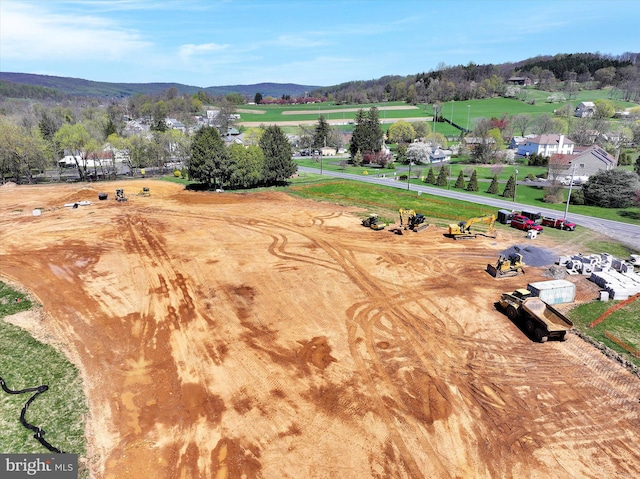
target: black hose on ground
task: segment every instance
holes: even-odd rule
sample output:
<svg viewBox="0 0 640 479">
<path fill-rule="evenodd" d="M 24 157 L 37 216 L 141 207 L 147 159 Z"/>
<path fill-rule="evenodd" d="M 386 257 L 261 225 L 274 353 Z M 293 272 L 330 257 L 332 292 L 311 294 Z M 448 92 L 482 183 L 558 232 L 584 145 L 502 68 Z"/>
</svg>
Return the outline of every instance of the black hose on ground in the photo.
<svg viewBox="0 0 640 479">
<path fill-rule="evenodd" d="M 37 387 L 27 388 L 20 390 L 12 390 L 7 387 L 4 379 L 0 377 L 0 385 L 5 392 L 9 394 L 21 394 L 29 392 L 34 392 L 33 396 L 26 402 L 22 409 L 20 417 L 20 421 L 23 426 L 35 432 L 34 437 L 36 439 L 46 448 L 51 452 L 60 453 L 64 453 L 64 452 L 56 448 L 46 441 L 44 437 L 45 431 L 38 427 L 27 422 L 25 418 L 26 412 L 31 403 L 41 394 L 45 392 L 49 389 L 47 385 L 42 385 Z"/>
</svg>

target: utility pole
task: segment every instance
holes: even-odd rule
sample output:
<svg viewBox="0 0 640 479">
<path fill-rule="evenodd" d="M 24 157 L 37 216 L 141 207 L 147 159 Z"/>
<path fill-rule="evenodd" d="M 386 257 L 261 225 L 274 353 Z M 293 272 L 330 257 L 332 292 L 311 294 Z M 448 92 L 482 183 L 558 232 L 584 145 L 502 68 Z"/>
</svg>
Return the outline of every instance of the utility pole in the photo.
<svg viewBox="0 0 640 479">
<path fill-rule="evenodd" d="M 519 169 L 515 168 L 515 174 L 514 191 L 514 196 L 513 201 L 516 202 L 517 192 L 517 178 L 518 170 Z"/>
<path fill-rule="evenodd" d="M 570 182 L 569 189 L 565 211 L 564 218 L 562 218 L 566 220 L 567 218 L 568 211 L 570 199 L 573 183 L 574 176 L 577 163 L 573 165 L 573 169 Z"/>
<path fill-rule="evenodd" d="M 411 189 L 410 188 L 410 186 L 411 170 L 412 163 L 410 160 L 409 165 L 409 172 L 407 180 L 407 190 Z"/>
<path fill-rule="evenodd" d="M 467 105 L 468 111 L 467 123 L 467 127 L 466 128 L 467 132 L 469 132 L 469 127 L 470 111 L 470 105 Z"/>
</svg>

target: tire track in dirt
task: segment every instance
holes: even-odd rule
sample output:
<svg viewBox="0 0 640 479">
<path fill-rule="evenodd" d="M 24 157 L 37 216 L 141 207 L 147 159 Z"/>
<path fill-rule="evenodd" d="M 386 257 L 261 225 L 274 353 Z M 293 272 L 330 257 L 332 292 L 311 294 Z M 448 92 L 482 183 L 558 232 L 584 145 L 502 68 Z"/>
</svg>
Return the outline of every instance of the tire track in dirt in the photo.
<svg viewBox="0 0 640 479">
<path fill-rule="evenodd" d="M 197 423 L 199 414 L 203 412 L 213 424 L 220 421 L 224 405 L 218 397 L 210 393 L 208 377 L 203 371 L 213 366 L 215 362 L 206 346 L 189 340 L 188 326 L 199 318 L 189 283 L 185 276 L 172 265 L 172 260 L 156 227 L 149 218 L 134 214 L 128 214 L 118 217 L 117 226 L 122 243 L 129 256 L 137 259 L 142 269 L 136 272 L 148 280 L 149 289 L 142 297 L 146 298 L 137 317 L 131 316 L 127 320 L 143 323 L 141 327 L 132 326 L 132 330 L 140 330 L 139 338 L 131 338 L 137 342 L 138 360 L 129 363 L 123 371 L 123 387 L 120 391 L 122 400 L 120 408 L 129 418 L 129 423 L 134 429 L 123 433 L 131 438 L 127 441 L 136 444 L 143 438 L 151 439 L 151 445 L 160 440 L 164 411 L 174 411 L 167 416 L 174 419 L 165 425 L 172 427 L 173 444 L 163 441 L 166 454 L 180 458 L 176 463 L 166 464 L 165 475 L 176 477 L 186 471 L 197 469 L 197 450 L 202 455 L 209 456 L 216 444 L 201 443 L 191 443 L 186 450 L 182 449 L 181 435 L 186 433 L 185 440 L 199 427 Z M 177 394 L 157 394 L 162 401 L 145 399 L 146 393 L 140 386 L 154 384 L 164 391 L 176 389 Z M 119 447 L 111 453 L 107 462 L 111 464 L 111 470 L 116 471 L 125 466 L 124 457 Z M 181 421 L 175 421 L 175 414 L 182 416 Z M 144 454 L 152 452 L 149 448 Z"/>
</svg>

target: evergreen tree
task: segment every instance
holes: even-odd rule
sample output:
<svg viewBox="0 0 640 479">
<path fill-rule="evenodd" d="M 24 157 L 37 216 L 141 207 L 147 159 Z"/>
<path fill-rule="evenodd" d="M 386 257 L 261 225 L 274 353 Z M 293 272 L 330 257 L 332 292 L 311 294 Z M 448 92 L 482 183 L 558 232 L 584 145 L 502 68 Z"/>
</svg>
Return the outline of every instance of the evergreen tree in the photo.
<svg viewBox="0 0 640 479">
<path fill-rule="evenodd" d="M 438 186 L 446 186 L 448 182 L 448 166 L 442 166 L 439 171 L 439 173 L 435 184 Z"/>
<path fill-rule="evenodd" d="M 380 125 L 378 111 L 376 107 L 372 107 L 366 114 L 362 109 L 358 110 L 355 120 L 356 124 L 353 133 L 350 146 L 350 154 L 353 159 L 359 150 L 364 154 L 372 153 L 376 153 L 380 151 L 383 143 L 384 133 Z"/>
<path fill-rule="evenodd" d="M 204 183 L 210 187 L 221 187 L 228 180 L 230 168 L 228 155 L 226 147 L 217 129 L 213 127 L 204 127 L 196 132 L 192 141 L 190 159 L 188 165 L 189 177 L 197 181 Z"/>
<path fill-rule="evenodd" d="M 515 178 L 512 174 L 508 180 L 503 191 L 502 196 L 506 198 L 510 198 L 513 199 L 515 194 Z"/>
<path fill-rule="evenodd" d="M 318 122 L 315 127 L 313 142 L 313 147 L 318 149 L 324 147 L 328 145 L 331 128 L 329 124 L 326 120 L 322 114 L 318 120 Z"/>
<path fill-rule="evenodd" d="M 635 162 L 634 169 L 635 173 L 640 176 L 640 155 L 639 155 Z"/>
<path fill-rule="evenodd" d="M 498 194 L 499 191 L 498 186 L 498 177 L 496 173 L 493 177 L 492 181 L 487 191 L 487 193 L 492 194 Z"/>
<path fill-rule="evenodd" d="M 356 154 L 360 153 L 360 156 L 362 156 L 361 151 L 361 147 L 364 143 L 364 135 L 365 133 L 364 128 L 365 114 L 364 110 L 360 109 L 356 112 L 355 121 L 355 127 L 352 134 L 352 138 L 350 144 L 350 155 L 355 164 Z"/>
<path fill-rule="evenodd" d="M 460 170 L 460 171 L 455 184 L 454 187 L 464 189 L 465 187 L 465 183 L 464 174 L 462 170 Z"/>
<path fill-rule="evenodd" d="M 297 165 L 294 161 L 293 158 L 291 145 L 280 127 L 276 125 L 270 125 L 265 130 L 258 143 L 264 154 L 264 162 L 263 179 L 267 185 L 282 184 L 297 171 Z"/>
<path fill-rule="evenodd" d="M 479 189 L 477 177 L 477 171 L 474 169 L 471 177 L 466 189 L 468 191 L 479 191 Z"/>
<path fill-rule="evenodd" d="M 263 98 L 262 94 L 259 92 L 257 92 L 254 97 L 254 102 L 255 104 L 259 104 L 262 102 Z"/>
<path fill-rule="evenodd" d="M 435 184 L 436 180 L 432 167 L 430 167 L 426 178 L 425 181 L 425 183 L 431 184 Z"/>
<path fill-rule="evenodd" d="M 231 175 L 229 183 L 231 188 L 248 188 L 256 186 L 262 182 L 262 177 L 264 166 L 264 154 L 260 147 L 256 145 L 251 145 L 247 147 L 237 144 L 232 144 L 228 149 L 231 160 L 235 167 Z"/>
<path fill-rule="evenodd" d="M 633 172 L 618 168 L 612 170 L 602 171 L 590 176 L 589 180 L 584 184 L 582 188 L 584 196 L 585 205 L 593 205 L 605 208 L 626 208 L 633 205 L 633 199 L 640 190 L 640 178 Z"/>
<path fill-rule="evenodd" d="M 358 150 L 355 155 L 353 159 L 353 164 L 356 166 L 361 166 L 363 162 L 363 158 L 362 153 Z"/>
</svg>

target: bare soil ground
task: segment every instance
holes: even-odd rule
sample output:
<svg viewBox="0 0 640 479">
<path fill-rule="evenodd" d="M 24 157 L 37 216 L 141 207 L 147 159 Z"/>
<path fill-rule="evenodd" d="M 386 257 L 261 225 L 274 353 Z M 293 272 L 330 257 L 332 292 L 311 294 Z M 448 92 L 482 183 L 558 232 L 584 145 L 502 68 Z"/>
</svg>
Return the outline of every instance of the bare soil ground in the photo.
<svg viewBox="0 0 640 479">
<path fill-rule="evenodd" d="M 443 236 L 444 230 L 436 227 L 403 236 L 363 228 L 351 209 L 296 199 L 280 193 L 243 195 L 189 192 L 171 183 L 142 181 L 92 186 L 71 185 L 0 188 L 0 274 L 29 288 L 44 306 L 47 318 L 34 326 L 60 345 L 81 370 L 91 411 L 87 426 L 90 469 L 94 478 L 253 478 L 348 478 L 640 478 L 640 380 L 572 334 L 566 342 L 533 343 L 493 305 L 501 292 L 544 279 L 543 268 L 528 268 L 526 276 L 495 281 L 483 270 L 505 248 L 524 241 L 521 232 L 503 233 L 497 238 L 456 242 Z M 598 292 L 583 278 L 570 277 L 578 285 L 578 300 L 592 299 Z M 112 198 L 116 188 L 124 188 L 130 200 L 121 204 Z M 535 245 L 562 251 L 542 235 Z M 62 205 L 82 200 L 93 203 L 73 209 Z M 149 197 L 132 195 L 144 186 L 151 188 Z M 100 190 L 110 192 L 108 201 L 97 201 Z M 41 217 L 31 214 L 36 207 L 43 208 Z"/>
</svg>

